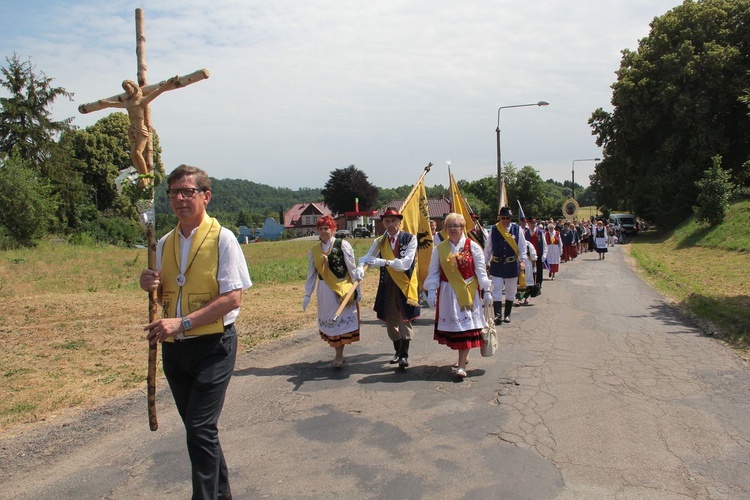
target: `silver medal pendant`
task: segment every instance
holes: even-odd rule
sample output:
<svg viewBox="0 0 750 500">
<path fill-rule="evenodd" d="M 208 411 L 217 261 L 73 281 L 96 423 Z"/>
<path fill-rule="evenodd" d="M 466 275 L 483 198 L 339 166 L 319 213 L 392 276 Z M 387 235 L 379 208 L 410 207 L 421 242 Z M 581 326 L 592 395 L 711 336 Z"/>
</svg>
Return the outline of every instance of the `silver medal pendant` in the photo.
<svg viewBox="0 0 750 500">
<path fill-rule="evenodd" d="M 185 282 L 186 284 L 186 279 L 184 274 L 178 274 L 176 278 L 176 282 L 178 285 L 179 286 L 184 286 Z"/>
</svg>

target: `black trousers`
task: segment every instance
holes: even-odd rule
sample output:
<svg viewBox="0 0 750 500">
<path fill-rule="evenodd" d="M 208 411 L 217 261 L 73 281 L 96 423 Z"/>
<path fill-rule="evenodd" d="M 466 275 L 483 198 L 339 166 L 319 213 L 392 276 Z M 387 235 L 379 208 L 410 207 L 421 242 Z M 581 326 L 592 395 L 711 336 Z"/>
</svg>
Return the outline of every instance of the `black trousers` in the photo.
<svg viewBox="0 0 750 500">
<path fill-rule="evenodd" d="M 219 440 L 217 424 L 222 410 L 226 392 L 235 365 L 237 346 L 237 338 L 234 326 L 230 325 L 223 334 L 208 335 L 172 343 L 166 342 L 162 344 L 163 369 L 173 395 L 177 409 L 185 426 L 187 446 L 192 468 L 193 500 L 231 499 L 227 468 Z"/>
</svg>

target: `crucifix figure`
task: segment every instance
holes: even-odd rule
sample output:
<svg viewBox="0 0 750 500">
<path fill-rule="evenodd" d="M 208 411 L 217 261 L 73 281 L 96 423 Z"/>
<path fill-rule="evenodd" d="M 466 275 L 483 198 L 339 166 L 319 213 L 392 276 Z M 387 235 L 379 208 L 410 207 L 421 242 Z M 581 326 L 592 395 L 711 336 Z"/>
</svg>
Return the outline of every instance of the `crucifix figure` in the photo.
<svg viewBox="0 0 750 500">
<path fill-rule="evenodd" d="M 127 95 L 124 100 L 114 100 L 102 99 L 97 102 L 104 107 L 124 108 L 128 113 L 131 125 L 128 132 L 131 148 L 130 154 L 132 162 L 140 177 L 139 185 L 143 188 L 146 184 L 146 176 L 152 169 L 144 157 L 144 153 L 151 142 L 151 135 L 153 130 L 149 103 L 163 92 L 174 88 L 179 79 L 178 75 L 164 82 L 160 83 L 156 90 L 145 96 L 139 86 L 133 80 L 126 80 L 121 84 Z M 148 155 L 151 156 L 151 150 Z"/>
<path fill-rule="evenodd" d="M 209 77 L 209 70 L 203 69 L 181 77 L 175 76 L 156 85 L 145 85 L 145 73 L 138 72 L 143 75 L 143 83 L 139 85 L 131 80 L 125 80 L 122 84 L 125 93 L 79 106 L 79 112 L 84 114 L 107 108 L 124 108 L 128 113 L 130 121 L 130 127 L 128 133 L 131 147 L 130 156 L 140 178 L 138 187 L 145 188 L 148 180 L 148 174 L 153 174 L 153 152 L 152 141 L 153 127 L 151 119 L 150 103 L 163 92 L 182 87 Z M 139 56 L 139 67 L 141 66 Z"/>
<path fill-rule="evenodd" d="M 209 74 L 208 70 L 202 69 L 181 77 L 176 76 L 156 85 L 147 85 L 147 68 L 145 56 L 145 23 L 143 10 L 139 8 L 135 10 L 136 30 L 137 82 L 125 80 L 122 85 L 125 93 L 79 106 L 79 112 L 84 114 L 109 107 L 124 108 L 128 112 L 130 123 L 128 135 L 131 146 L 131 159 L 139 175 L 138 185 L 151 199 L 139 200 L 136 205 L 146 233 L 148 248 L 148 267 L 153 270 L 156 266 L 155 216 L 153 206 L 153 190 L 145 190 L 149 185 L 153 170 L 153 130 L 149 105 L 151 101 L 165 91 L 183 87 L 208 78 Z M 156 414 L 156 373 L 157 345 L 149 345 L 147 387 L 149 424 L 152 431 L 159 429 Z M 156 321 L 158 315 L 156 295 L 152 290 L 149 294 L 149 323 Z"/>
</svg>

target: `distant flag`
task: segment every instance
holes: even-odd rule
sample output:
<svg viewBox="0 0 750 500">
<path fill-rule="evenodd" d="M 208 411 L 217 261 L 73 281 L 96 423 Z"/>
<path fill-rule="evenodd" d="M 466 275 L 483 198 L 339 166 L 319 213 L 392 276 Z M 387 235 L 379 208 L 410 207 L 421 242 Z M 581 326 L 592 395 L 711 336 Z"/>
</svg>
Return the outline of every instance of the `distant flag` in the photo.
<svg viewBox="0 0 750 500">
<path fill-rule="evenodd" d="M 521 200 L 517 200 L 517 201 L 519 208 L 519 224 L 522 219 L 525 219 L 525 215 L 522 208 L 520 201 Z"/>
</svg>

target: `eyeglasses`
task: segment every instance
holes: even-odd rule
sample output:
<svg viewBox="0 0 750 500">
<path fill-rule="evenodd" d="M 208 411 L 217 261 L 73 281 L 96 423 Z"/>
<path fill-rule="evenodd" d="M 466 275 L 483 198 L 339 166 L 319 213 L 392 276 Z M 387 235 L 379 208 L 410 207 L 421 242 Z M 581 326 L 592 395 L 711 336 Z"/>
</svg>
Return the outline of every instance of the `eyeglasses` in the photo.
<svg viewBox="0 0 750 500">
<path fill-rule="evenodd" d="M 177 198 L 180 193 L 184 199 L 190 199 L 194 197 L 196 193 L 201 192 L 205 192 L 205 189 L 189 188 L 182 188 L 178 189 L 167 189 L 167 196 L 170 198 Z"/>
<path fill-rule="evenodd" d="M 445 226 L 447 227 L 445 228 L 450 229 L 461 229 L 465 226 L 460 225 L 456 225 L 450 224 Z"/>
</svg>

